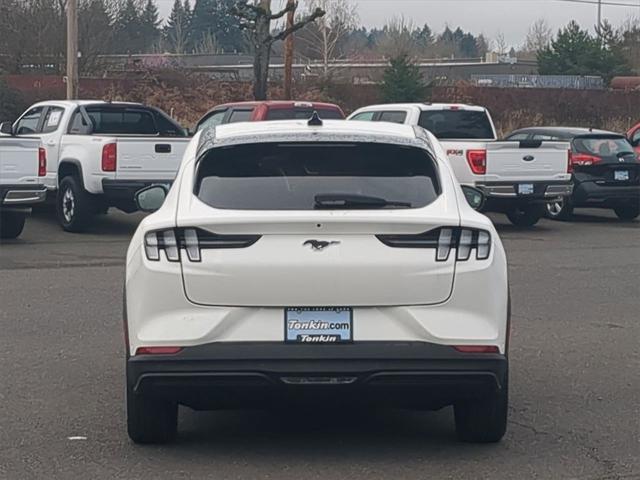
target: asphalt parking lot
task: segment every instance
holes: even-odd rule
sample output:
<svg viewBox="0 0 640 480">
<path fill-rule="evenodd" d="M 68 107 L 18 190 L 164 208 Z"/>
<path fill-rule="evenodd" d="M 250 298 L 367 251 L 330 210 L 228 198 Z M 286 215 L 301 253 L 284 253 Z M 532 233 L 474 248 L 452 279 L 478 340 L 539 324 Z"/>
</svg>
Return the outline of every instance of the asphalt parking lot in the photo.
<svg viewBox="0 0 640 480">
<path fill-rule="evenodd" d="M 484 446 L 460 444 L 455 439 L 451 409 L 435 412 L 377 411 L 305 411 L 293 412 L 253 411 L 198 413 L 181 411 L 179 442 L 163 447 L 140 447 L 129 442 L 124 425 L 124 353 L 121 313 L 124 260 L 128 240 L 141 216 L 112 213 L 101 218 L 90 234 L 64 234 L 49 215 L 37 212 L 29 221 L 21 239 L 0 245 L 0 479 L 134 479 L 138 478 L 295 479 L 445 479 L 480 478 L 599 479 L 640 478 L 640 222 L 623 224 L 606 212 L 582 211 L 572 224 L 543 221 L 532 230 L 516 230 L 501 216 L 494 216 L 509 255 L 514 318 L 511 351 L 511 404 L 509 430 L 502 444 Z"/>
</svg>

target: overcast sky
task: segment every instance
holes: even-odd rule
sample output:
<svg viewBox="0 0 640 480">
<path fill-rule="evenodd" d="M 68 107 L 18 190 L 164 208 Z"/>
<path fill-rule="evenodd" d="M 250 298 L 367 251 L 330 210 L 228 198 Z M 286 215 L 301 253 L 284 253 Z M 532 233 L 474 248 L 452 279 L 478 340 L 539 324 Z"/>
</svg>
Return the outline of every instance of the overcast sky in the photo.
<svg viewBox="0 0 640 480">
<path fill-rule="evenodd" d="M 522 44 L 530 23 L 543 16 L 555 30 L 573 19 L 577 20 L 581 25 L 591 27 L 596 23 L 598 5 L 572 2 L 567 0 L 347 0 L 357 3 L 361 22 L 365 26 L 381 26 L 394 16 L 401 15 L 417 24 L 428 23 L 434 31 L 439 32 L 447 25 L 460 27 L 475 34 L 482 33 L 492 39 L 501 32 L 512 47 Z M 627 3 L 629 7 L 614 5 L 603 5 L 603 17 L 616 25 L 621 23 L 632 14 L 640 19 L 640 0 L 603 0 L 604 3 Z M 164 15 L 170 10 L 173 0 L 157 0 Z M 274 0 L 274 5 L 285 3 L 285 0 Z M 579 0 L 596 4 L 598 0 Z M 191 0 L 192 6 L 195 0 Z"/>
</svg>

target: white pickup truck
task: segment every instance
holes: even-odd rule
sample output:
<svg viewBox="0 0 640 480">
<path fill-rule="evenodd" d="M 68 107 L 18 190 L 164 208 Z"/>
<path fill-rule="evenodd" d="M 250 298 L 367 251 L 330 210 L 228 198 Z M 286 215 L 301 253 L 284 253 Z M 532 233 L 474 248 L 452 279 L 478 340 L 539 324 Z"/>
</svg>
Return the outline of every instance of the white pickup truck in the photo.
<svg viewBox="0 0 640 480">
<path fill-rule="evenodd" d="M 56 192 L 56 209 L 60 224 L 66 231 L 79 232 L 86 228 L 96 213 L 104 213 L 112 206 L 128 213 L 136 211 L 134 195 L 138 190 L 155 183 L 168 186 L 172 183 L 189 140 L 187 132 L 160 110 L 139 104 L 120 102 L 86 101 L 48 101 L 33 105 L 14 123 L 9 133 L 15 138 L 34 137 L 40 140 L 47 156 L 47 171 L 44 180 L 49 192 Z"/>
<path fill-rule="evenodd" d="M 45 200 L 47 191 L 43 181 L 46 170 L 46 152 L 40 145 L 40 140 L 36 138 L 14 138 L 10 136 L 0 135 L 0 238 L 5 239 L 17 238 L 22 232 L 26 218 L 32 206 Z M 7 130 L 10 125 L 5 125 L 3 129 Z"/>
<path fill-rule="evenodd" d="M 572 193 L 569 157 L 570 144 L 563 142 L 541 142 L 497 141 L 496 131 L 489 112 L 483 107 L 460 104 L 426 103 L 392 104 L 367 106 L 356 111 L 347 119 L 363 121 L 382 121 L 405 124 L 422 127 L 432 132 L 439 140 L 444 152 L 448 158 L 459 182 L 483 190 L 488 199 L 483 210 L 505 213 L 511 222 L 518 226 L 532 226 L 544 215 L 546 203 L 568 196 Z"/>
</svg>

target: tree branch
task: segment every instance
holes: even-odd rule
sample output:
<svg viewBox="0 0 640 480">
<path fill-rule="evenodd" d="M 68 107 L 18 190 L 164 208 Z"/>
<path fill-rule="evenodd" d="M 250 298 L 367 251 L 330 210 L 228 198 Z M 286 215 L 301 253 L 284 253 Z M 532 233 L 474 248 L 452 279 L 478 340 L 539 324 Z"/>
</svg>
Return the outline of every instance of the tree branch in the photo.
<svg viewBox="0 0 640 480">
<path fill-rule="evenodd" d="M 315 11 L 292 26 L 282 31 L 273 37 L 273 41 L 282 40 L 297 31 L 301 29 L 308 24 L 325 15 L 327 13 L 319 7 Z"/>
<path fill-rule="evenodd" d="M 276 20 L 283 17 L 285 15 L 290 12 L 294 12 L 297 8 L 298 7 L 298 3 L 297 1 L 287 5 L 283 10 L 275 14 L 270 15 L 269 18 L 271 20 Z"/>
</svg>

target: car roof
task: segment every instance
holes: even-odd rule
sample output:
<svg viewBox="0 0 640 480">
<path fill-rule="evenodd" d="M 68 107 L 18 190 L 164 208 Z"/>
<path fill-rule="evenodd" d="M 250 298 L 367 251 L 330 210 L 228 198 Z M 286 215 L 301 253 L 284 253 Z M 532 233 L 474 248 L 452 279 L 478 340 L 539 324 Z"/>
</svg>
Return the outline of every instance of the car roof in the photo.
<svg viewBox="0 0 640 480">
<path fill-rule="evenodd" d="M 36 104 L 33 106 L 59 105 L 64 106 L 72 106 L 103 105 L 112 105 L 139 106 L 143 106 L 143 104 L 135 102 L 114 101 L 114 102 L 107 101 L 101 100 L 49 100 L 47 101 L 43 101 Z"/>
<path fill-rule="evenodd" d="M 207 112 L 208 113 L 215 110 L 236 107 L 254 108 L 258 106 L 265 105 L 269 107 L 281 108 L 296 107 L 308 107 L 337 109 L 341 108 L 337 105 L 329 103 L 319 102 L 297 101 L 272 100 L 270 101 L 258 101 L 236 102 L 221 104 L 214 107 Z"/>
<path fill-rule="evenodd" d="M 485 107 L 460 103 L 394 103 L 390 104 L 380 104 L 367 106 L 357 110 L 359 111 L 376 110 L 381 109 L 388 110 L 397 109 L 418 108 L 423 111 L 436 110 L 446 110 L 455 109 L 469 111 L 479 111 L 483 112 L 487 110 Z"/>
<path fill-rule="evenodd" d="M 580 127 L 564 127 L 553 126 L 549 127 L 529 127 L 515 130 L 507 135 L 507 137 L 515 134 L 522 133 L 533 134 L 533 133 L 557 136 L 564 139 L 570 139 L 581 136 L 590 135 L 612 135 L 621 137 L 625 137 L 619 133 L 603 130 Z"/>
</svg>

